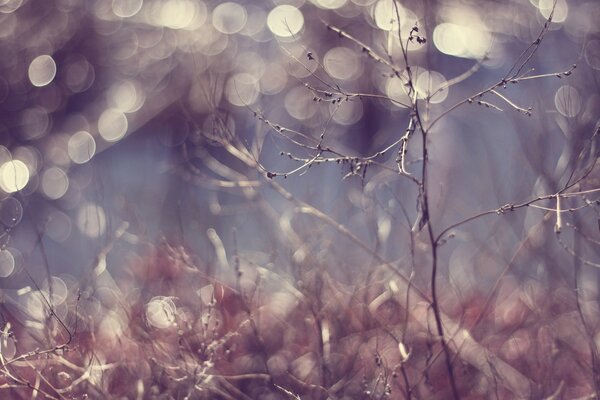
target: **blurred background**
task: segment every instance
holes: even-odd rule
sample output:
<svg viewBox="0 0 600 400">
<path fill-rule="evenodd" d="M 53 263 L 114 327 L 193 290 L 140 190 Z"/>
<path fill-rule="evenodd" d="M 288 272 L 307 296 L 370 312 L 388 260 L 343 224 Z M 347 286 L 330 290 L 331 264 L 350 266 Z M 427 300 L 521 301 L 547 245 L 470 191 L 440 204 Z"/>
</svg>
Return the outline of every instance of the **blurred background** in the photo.
<svg viewBox="0 0 600 400">
<path fill-rule="evenodd" d="M 53 287 L 57 303 L 93 273 L 113 288 L 146 246 L 165 241 L 187 247 L 212 267 L 215 276 L 225 280 L 235 276 L 229 265 L 235 252 L 244 260 L 291 276 L 299 265 L 323 266 L 341 281 L 350 285 L 375 261 L 322 221 L 296 213 L 298 204 L 287 201 L 268 184 L 267 171 L 278 174 L 273 179 L 288 191 L 347 226 L 362 241 L 407 274 L 416 267 L 415 284 L 428 288 L 428 256 L 418 254 L 426 238 L 410 232 L 417 215 L 416 186 L 394 172 L 397 146 L 381 156 L 364 173 L 354 171 L 351 163 L 320 163 L 305 169 L 294 157 L 310 159 L 306 138 L 313 138 L 349 157 L 367 157 L 384 149 L 402 136 L 410 120 L 406 87 L 391 69 L 367 56 L 358 40 L 403 71 L 404 62 L 396 29 L 400 25 L 419 99 L 429 99 L 423 113 L 431 122 L 455 104 L 503 79 L 520 55 L 537 39 L 555 3 L 551 0 L 476 1 L 472 0 L 401 1 L 397 13 L 390 0 L 271 0 L 267 1 L 155 0 L 0 0 L 0 220 L 1 224 L 0 285 L 6 307 L 20 310 L 22 320 L 35 319 L 44 303 L 31 293 Z M 551 75 L 510 85 L 502 93 L 512 104 L 495 96 L 483 98 L 496 107 L 467 103 L 438 121 L 429 134 L 431 220 L 436 233 L 476 213 L 554 193 L 585 171 L 599 142 L 593 135 L 600 121 L 600 7 L 596 0 L 558 0 L 544 40 L 522 72 Z M 509 264 L 510 288 L 550 288 L 573 279 L 573 266 L 583 259 L 599 264 L 597 243 L 578 244 L 576 258 L 556 243 L 548 210 L 527 208 L 500 217 L 490 216 L 452 230 L 453 238 L 440 248 L 442 286 L 455 295 L 445 307 L 491 288 Z M 563 207 L 584 208 L 563 218 L 598 241 L 598 195 L 564 201 Z M 233 137 L 251 151 L 263 169 L 251 169 L 223 148 Z M 583 275 L 592 311 L 597 309 L 598 278 L 595 267 L 588 265 Z M 418 134 L 409 145 L 407 171 L 419 175 L 421 145 Z M 309 88 L 327 91 L 336 88 L 353 95 L 336 102 Z M 596 169 L 580 186 L 584 190 L 599 187 Z M 295 248 L 280 235 L 298 235 L 303 246 Z M 563 239 L 574 249 L 574 233 L 566 225 Z M 329 23 L 357 39 L 353 41 L 326 28 Z M 423 40 L 407 40 L 414 26 Z M 538 204 L 551 209 L 557 207 L 553 199 Z M 262 119 L 293 133 L 286 136 Z M 532 110 L 532 117 L 518 111 L 513 105 Z"/>
</svg>

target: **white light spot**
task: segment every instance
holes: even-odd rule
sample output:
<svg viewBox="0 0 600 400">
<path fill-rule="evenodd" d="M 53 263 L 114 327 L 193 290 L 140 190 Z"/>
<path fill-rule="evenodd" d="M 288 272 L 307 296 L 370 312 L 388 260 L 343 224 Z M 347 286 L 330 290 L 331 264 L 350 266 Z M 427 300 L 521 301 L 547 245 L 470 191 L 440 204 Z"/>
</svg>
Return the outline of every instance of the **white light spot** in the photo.
<svg viewBox="0 0 600 400">
<path fill-rule="evenodd" d="M 42 55 L 37 57 L 30 63 L 28 71 L 28 76 L 32 84 L 37 87 L 47 86 L 54 78 L 56 74 L 57 70 L 56 64 L 52 57 L 48 55 Z"/>
<path fill-rule="evenodd" d="M 227 34 L 233 34 L 242 30 L 247 22 L 247 13 L 245 8 L 237 3 L 229 2 L 224 2 L 226 3 L 219 4 L 213 11 L 212 19 L 213 25 L 217 31 Z"/>
<path fill-rule="evenodd" d="M 145 307 L 145 314 L 148 324 L 154 327 L 161 329 L 167 328 L 173 325 L 175 321 L 176 312 L 176 308 L 171 298 L 167 297 L 158 296 L 151 299 Z"/>
<path fill-rule="evenodd" d="M 362 118 L 363 114 L 363 107 L 362 102 L 358 101 L 345 101 L 340 103 L 330 105 L 330 110 L 333 114 L 333 120 L 341 125 L 349 126 L 354 124 Z"/>
<path fill-rule="evenodd" d="M 28 183 L 30 176 L 29 170 L 26 164 L 19 160 L 11 160 L 0 166 L 0 188 L 7 193 L 13 193 L 22 190 Z"/>
<path fill-rule="evenodd" d="M 564 116 L 569 118 L 574 117 L 579 113 L 581 106 L 581 99 L 577 89 L 571 86 L 567 85 L 562 85 L 557 91 L 554 98 L 555 106 L 558 112 Z"/>
<path fill-rule="evenodd" d="M 394 106 L 404 108 L 411 104 L 411 100 L 409 96 L 407 91 L 407 87 L 402 79 L 396 77 L 388 78 L 385 88 L 386 95 L 390 98 L 390 100 Z"/>
<path fill-rule="evenodd" d="M 115 15 L 124 18 L 128 18 L 133 16 L 137 14 L 141 9 L 143 4 L 143 0 L 113 0 L 112 5 L 112 10 Z"/>
<path fill-rule="evenodd" d="M 259 88 L 258 79 L 253 75 L 246 73 L 240 73 L 233 76 L 228 80 L 225 91 L 225 95 L 227 99 L 231 104 L 242 107 L 253 103 L 257 100 L 259 93 Z"/>
<path fill-rule="evenodd" d="M 448 88 L 440 89 L 447 82 L 444 76 L 440 73 L 436 71 L 424 71 L 419 74 L 415 82 L 415 90 L 419 99 L 429 99 L 429 102 L 435 104 L 443 102 L 447 98 L 448 92 Z"/>
<path fill-rule="evenodd" d="M 317 112 L 317 104 L 312 100 L 312 96 L 310 96 L 308 90 L 303 86 L 298 86 L 288 91 L 284 99 L 284 106 L 289 115 L 299 120 L 306 120 L 312 117 Z"/>
<path fill-rule="evenodd" d="M 319 7 L 325 9 L 330 9 L 331 10 L 340 8 L 346 4 L 347 0 L 313 0 L 316 4 Z"/>
<path fill-rule="evenodd" d="M 45 86 L 51 82 L 56 75 L 56 64 L 53 58 L 48 55 L 44 55 L 34 58 L 29 66 L 28 75 L 32 85 L 38 87 Z"/>
<path fill-rule="evenodd" d="M 475 23 L 467 25 L 455 23 L 445 22 L 436 26 L 433 33 L 433 42 L 440 52 L 457 57 L 477 59 L 483 58 L 486 54 L 491 44 L 491 36 L 483 24 L 479 23 Z"/>
<path fill-rule="evenodd" d="M 79 207 L 77 218 L 77 225 L 80 231 L 87 236 L 92 237 L 99 237 L 105 232 L 106 226 L 106 217 L 103 208 L 92 203 L 85 203 Z"/>
<path fill-rule="evenodd" d="M 260 80 L 260 89 L 261 93 L 268 95 L 273 95 L 278 93 L 282 91 L 285 87 L 287 83 L 288 75 L 286 71 L 283 67 L 276 63 L 268 63 L 265 67 L 265 71 Z"/>
<path fill-rule="evenodd" d="M 124 113 L 131 113 L 139 110 L 142 106 L 145 100 L 145 97 L 140 86 L 135 82 L 127 80 L 116 84 L 112 86 L 108 93 L 109 103 L 116 109 Z"/>
<path fill-rule="evenodd" d="M 66 192 L 69 186 L 69 180 L 67 174 L 61 169 L 57 167 L 51 167 L 46 170 L 42 175 L 41 184 L 41 189 L 45 196 L 51 199 L 55 200 L 61 198 Z"/>
<path fill-rule="evenodd" d="M 379 0 L 372 10 L 372 16 L 375 23 L 380 29 L 388 31 L 397 31 L 398 27 L 398 23 L 396 11 L 396 8 L 391 0 Z M 399 16 L 401 21 L 404 21 L 405 17 L 406 17 L 404 8 L 396 1 Z M 414 24 L 414 21 L 410 22 Z"/>
<path fill-rule="evenodd" d="M 128 126 L 127 118 L 124 113 L 114 108 L 109 108 L 102 113 L 98 121 L 98 130 L 103 139 L 108 142 L 112 142 L 120 140 L 126 134 Z"/>
<path fill-rule="evenodd" d="M 557 0 L 552 17 L 552 22 L 557 23 L 564 22 L 568 15 L 568 5 L 566 0 Z M 548 19 L 553 9 L 555 0 L 539 0 L 538 7 L 539 11 L 544 18 Z"/>
<path fill-rule="evenodd" d="M 267 18 L 267 24 L 272 33 L 279 37 L 286 38 L 292 37 L 300 32 L 304 25 L 304 18 L 302 12 L 295 7 L 290 5 L 280 5 L 270 11 Z"/>
<path fill-rule="evenodd" d="M 156 24 L 159 25 L 174 29 L 182 29 L 188 27 L 195 20 L 197 9 L 194 3 L 188 0 L 169 0 L 162 3 L 154 3 L 153 18 Z"/>
<path fill-rule="evenodd" d="M 89 161 L 94 156 L 96 149 L 96 144 L 94 139 L 91 134 L 85 131 L 79 131 L 72 135 L 68 141 L 67 150 L 69 156 L 74 163 L 79 164 L 83 164 Z"/>
<path fill-rule="evenodd" d="M 49 281 L 45 279 L 41 286 L 41 291 L 44 295 L 44 297 L 50 301 L 53 306 L 56 306 L 61 304 L 66 300 L 68 295 L 68 291 L 67 286 L 63 279 L 57 276 L 52 276 Z"/>
<path fill-rule="evenodd" d="M 355 52 L 345 47 L 336 47 L 329 50 L 324 57 L 324 65 L 326 70 L 333 78 L 345 80 L 356 78 L 361 71 L 361 61 Z"/>
<path fill-rule="evenodd" d="M 8 250 L 0 250 L 0 277 L 5 278 L 9 276 L 14 272 L 15 266 L 15 260 L 13 254 Z"/>
<path fill-rule="evenodd" d="M 66 214 L 60 211 L 54 210 L 49 216 L 45 225 L 44 233 L 53 240 L 57 242 L 63 242 L 70 236 L 72 228 L 72 223 L 70 217 Z"/>
<path fill-rule="evenodd" d="M 214 299 L 214 288 L 212 284 L 210 284 L 205 286 L 198 290 L 198 294 L 200 297 L 203 304 L 206 305 L 213 303 Z"/>
<path fill-rule="evenodd" d="M 33 291 L 23 295 L 25 296 L 23 300 L 27 312 L 32 319 L 38 321 L 44 320 L 46 316 L 46 307 L 42 295 L 40 291 Z"/>
<path fill-rule="evenodd" d="M 7 360 L 11 360 L 16 354 L 16 346 L 14 337 L 7 334 L 1 334 L 0 339 L 0 351 L 3 357 Z"/>
</svg>

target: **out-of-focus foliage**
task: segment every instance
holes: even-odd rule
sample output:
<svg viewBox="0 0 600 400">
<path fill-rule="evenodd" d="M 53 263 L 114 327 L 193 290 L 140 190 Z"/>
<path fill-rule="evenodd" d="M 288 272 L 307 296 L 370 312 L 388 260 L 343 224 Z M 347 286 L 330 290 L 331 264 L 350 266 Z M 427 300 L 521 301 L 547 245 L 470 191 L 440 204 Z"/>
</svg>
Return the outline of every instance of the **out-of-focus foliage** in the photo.
<svg viewBox="0 0 600 400">
<path fill-rule="evenodd" d="M 211 1 L 207 0 L 0 0 L 0 291 L 3 326 L 0 338 L 0 393 L 16 398 L 73 396 L 145 398 L 448 398 L 452 395 L 433 310 L 439 309 L 459 393 L 465 398 L 580 397 L 599 394 L 598 250 L 600 214 L 597 158 L 600 123 L 600 7 L 595 0 L 430 1 L 332 0 Z M 422 214 L 424 192 L 430 204 L 427 215 Z M 438 239 L 427 237 L 427 222 Z M 438 295 L 432 295 L 432 273 Z"/>
</svg>

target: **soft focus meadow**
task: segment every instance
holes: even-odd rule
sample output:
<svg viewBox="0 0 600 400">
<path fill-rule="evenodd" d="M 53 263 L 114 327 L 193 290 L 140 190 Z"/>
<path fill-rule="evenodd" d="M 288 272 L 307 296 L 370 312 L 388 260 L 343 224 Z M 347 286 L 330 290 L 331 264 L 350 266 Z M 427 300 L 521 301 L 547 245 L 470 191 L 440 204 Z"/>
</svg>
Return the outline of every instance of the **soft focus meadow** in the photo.
<svg viewBox="0 0 600 400">
<path fill-rule="evenodd" d="M 0 0 L 0 398 L 13 399 L 554 399 L 597 399 L 600 395 L 600 89 L 600 4 L 595 0 Z"/>
</svg>

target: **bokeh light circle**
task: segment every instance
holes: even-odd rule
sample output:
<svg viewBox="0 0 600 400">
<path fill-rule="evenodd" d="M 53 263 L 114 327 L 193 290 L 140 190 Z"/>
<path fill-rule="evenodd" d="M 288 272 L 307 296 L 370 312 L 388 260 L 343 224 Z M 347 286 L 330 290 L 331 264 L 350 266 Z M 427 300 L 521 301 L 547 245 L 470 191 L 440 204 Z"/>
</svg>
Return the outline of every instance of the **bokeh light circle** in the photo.
<svg viewBox="0 0 600 400">
<path fill-rule="evenodd" d="M 143 4 L 143 0 L 112 0 L 112 10 L 115 15 L 122 18 L 127 18 L 132 17 L 138 13 L 141 9 Z"/>
<path fill-rule="evenodd" d="M 52 57 L 48 55 L 40 55 L 33 60 L 30 64 L 28 70 L 28 76 L 31 84 L 37 87 L 47 86 L 56 76 L 57 68 L 56 63 Z"/>
<path fill-rule="evenodd" d="M 346 47 L 334 47 L 325 54 L 323 62 L 326 70 L 334 78 L 344 80 L 356 78 L 360 74 L 362 67 L 361 61 L 356 52 Z"/>
<path fill-rule="evenodd" d="M 440 73 L 436 71 L 422 71 L 417 77 L 415 81 L 415 88 L 418 99 L 428 99 L 429 102 L 435 104 L 443 102 L 448 97 L 448 89 L 443 87 L 447 82 L 444 76 Z"/>
<path fill-rule="evenodd" d="M 21 221 L 23 214 L 23 207 L 19 200 L 13 197 L 9 197 L 4 199 L 0 203 L 0 222 L 6 227 L 10 228 L 15 226 Z"/>
<path fill-rule="evenodd" d="M 552 15 L 552 22 L 557 23 L 564 22 L 567 18 L 569 12 L 569 8 L 566 0 L 543 0 L 539 0 L 538 7 L 540 14 L 546 19 L 548 19 L 554 7 L 554 11 Z M 556 2 L 556 6 L 554 3 Z"/>
<path fill-rule="evenodd" d="M 109 142 L 114 142 L 119 140 L 124 137 L 127 132 L 128 126 L 128 120 L 124 113 L 118 109 L 114 108 L 107 108 L 100 116 L 98 122 L 98 130 L 103 139 Z"/>
<path fill-rule="evenodd" d="M 314 116 L 317 110 L 317 104 L 312 99 L 312 97 L 308 91 L 304 86 L 297 86 L 289 90 L 284 99 L 284 106 L 289 115 L 298 120 L 306 120 Z"/>
<path fill-rule="evenodd" d="M 171 298 L 160 296 L 156 296 L 147 303 L 145 309 L 145 314 L 148 324 L 159 329 L 164 329 L 173 325 L 175 321 L 176 311 L 176 307 Z"/>
<path fill-rule="evenodd" d="M 0 250 L 0 278 L 5 278 L 10 276 L 14 272 L 15 266 L 15 261 L 14 257 L 11 252 L 7 249 L 2 249 L 4 250 Z"/>
<path fill-rule="evenodd" d="M 279 37 L 286 38 L 292 37 L 300 32 L 304 25 L 304 17 L 301 11 L 297 8 L 291 5 L 280 5 L 272 9 L 269 13 L 267 19 L 267 24 L 272 33 Z"/>
<path fill-rule="evenodd" d="M 77 215 L 77 226 L 84 235 L 94 238 L 100 237 L 106 231 L 106 216 L 103 208 L 93 203 L 83 203 L 79 208 Z"/>
<path fill-rule="evenodd" d="M 30 173 L 26 164 L 20 160 L 13 160 L 6 162 L 0 166 L 0 188 L 7 193 L 13 193 L 22 190 L 28 184 L 30 177 Z"/>
<path fill-rule="evenodd" d="M 258 79 L 253 75 L 246 73 L 239 73 L 231 77 L 226 84 L 225 93 L 226 98 L 231 104 L 242 107 L 253 103 L 257 100 L 259 93 L 259 86 Z"/>
<path fill-rule="evenodd" d="M 226 2 L 218 5 L 213 11 L 212 18 L 212 22 L 215 29 L 222 33 L 229 34 L 233 34 L 241 31 L 244 27 L 247 21 L 247 11 L 242 5 L 232 2 Z"/>
<path fill-rule="evenodd" d="M 569 85 L 563 85 L 556 91 L 554 99 L 556 110 L 561 114 L 566 117 L 571 118 L 576 116 L 579 112 L 581 108 L 581 98 L 577 89 Z"/>
<path fill-rule="evenodd" d="M 86 131 L 78 131 L 69 138 L 67 146 L 67 151 L 70 158 L 75 164 L 83 164 L 89 161 L 94 156 L 96 149 L 96 143 L 92 135 Z"/>
<path fill-rule="evenodd" d="M 65 194 L 68 189 L 69 185 L 69 179 L 66 173 L 61 169 L 57 167 L 51 167 L 44 171 L 41 178 L 41 189 L 44 195 L 50 199 L 55 200 L 61 198 Z"/>
</svg>

